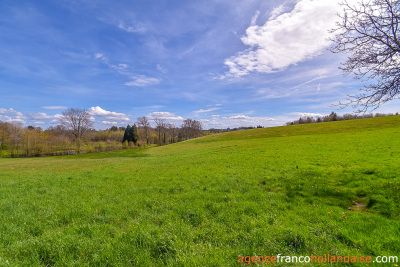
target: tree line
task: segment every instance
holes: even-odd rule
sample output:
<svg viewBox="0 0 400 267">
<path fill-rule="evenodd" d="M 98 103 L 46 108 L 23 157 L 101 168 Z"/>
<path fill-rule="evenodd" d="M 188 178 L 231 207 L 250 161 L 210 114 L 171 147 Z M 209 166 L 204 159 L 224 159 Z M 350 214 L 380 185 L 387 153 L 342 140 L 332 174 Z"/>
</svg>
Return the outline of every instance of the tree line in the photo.
<svg viewBox="0 0 400 267">
<path fill-rule="evenodd" d="M 84 109 L 68 108 L 62 115 L 57 126 L 52 126 L 44 130 L 40 127 L 30 126 L 24 127 L 21 123 L 13 122 L 4 122 L 0 121 L 0 157 L 28 157 L 39 156 L 62 155 L 85 153 L 108 151 L 155 145 L 166 145 L 202 136 L 204 133 L 201 122 L 195 120 L 189 119 L 184 120 L 180 128 L 161 117 L 156 117 L 151 119 L 147 117 L 139 117 L 135 123 L 126 127 L 121 127 L 113 126 L 105 130 L 97 130 L 93 128 L 93 122 L 88 111 Z M 155 127 L 151 126 L 151 122 L 154 122 Z"/>
<path fill-rule="evenodd" d="M 329 115 L 323 116 L 315 116 L 317 117 L 309 116 L 303 116 L 296 120 L 289 122 L 286 123 L 286 125 L 306 124 L 311 123 L 317 123 L 335 121 L 351 120 L 368 118 L 379 117 L 398 115 L 398 113 L 395 114 L 391 113 L 386 114 L 382 113 L 368 114 L 349 114 L 339 115 L 335 112 L 331 112 Z"/>
<path fill-rule="evenodd" d="M 155 124 L 155 128 L 150 125 L 150 119 L 144 116 L 138 118 L 136 123 L 131 126 L 129 124 L 125 129 L 122 141 L 124 147 L 137 146 L 161 145 L 165 145 L 183 141 L 202 136 L 204 133 L 201 122 L 191 119 L 185 119 L 179 128 L 173 123 L 168 123 L 167 120 L 161 117 L 156 117 L 152 119 Z"/>
</svg>

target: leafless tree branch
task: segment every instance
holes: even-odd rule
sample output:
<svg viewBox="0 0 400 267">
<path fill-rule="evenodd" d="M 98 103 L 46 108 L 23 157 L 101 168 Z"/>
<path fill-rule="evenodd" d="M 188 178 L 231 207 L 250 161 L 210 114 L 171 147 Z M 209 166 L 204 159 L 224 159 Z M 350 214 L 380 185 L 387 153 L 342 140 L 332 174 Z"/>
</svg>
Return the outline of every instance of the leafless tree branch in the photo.
<svg viewBox="0 0 400 267">
<path fill-rule="evenodd" d="M 345 0 L 341 4 L 343 11 L 339 16 L 340 20 L 331 32 L 337 35 L 333 38 L 334 45 L 330 50 L 335 53 L 347 53 L 348 57 L 340 68 L 344 71 L 345 75 L 353 74 L 357 79 L 364 79 L 372 83 L 361 89 L 361 93 L 357 95 L 350 95 L 346 101 L 338 104 L 345 107 L 350 105 L 358 112 L 365 112 L 369 110 L 374 110 L 389 101 L 398 98 L 400 94 L 400 40 L 398 39 L 399 31 L 398 24 L 400 17 L 400 0 L 362 0 L 356 5 L 352 5 Z"/>
</svg>

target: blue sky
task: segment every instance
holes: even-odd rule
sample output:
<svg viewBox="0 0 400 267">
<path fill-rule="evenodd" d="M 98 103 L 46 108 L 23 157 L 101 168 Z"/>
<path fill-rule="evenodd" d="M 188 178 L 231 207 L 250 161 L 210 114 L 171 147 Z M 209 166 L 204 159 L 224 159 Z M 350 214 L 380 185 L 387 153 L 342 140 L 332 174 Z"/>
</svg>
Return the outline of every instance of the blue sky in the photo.
<svg viewBox="0 0 400 267">
<path fill-rule="evenodd" d="M 329 52 L 329 29 L 333 27 L 338 9 L 336 1 L 314 0 L 280 1 L 264 0 L 166 1 L 137 1 L 67 0 L 15 1 L 3 0 L 0 4 L 0 120 L 21 122 L 27 125 L 46 127 L 57 124 L 61 113 L 67 107 L 85 108 L 89 110 L 99 130 L 115 125 L 122 126 L 134 123 L 139 116 L 162 117 L 179 126 L 184 118 L 201 120 L 205 128 L 220 128 L 244 126 L 272 126 L 281 125 L 302 115 L 324 115 L 334 111 L 341 113 L 352 111 L 330 106 L 346 98 L 346 94 L 353 94 L 367 82 L 343 76 L 338 67 L 345 56 Z M 392 101 L 379 109 L 378 112 L 397 112 L 398 101 Z"/>
</svg>

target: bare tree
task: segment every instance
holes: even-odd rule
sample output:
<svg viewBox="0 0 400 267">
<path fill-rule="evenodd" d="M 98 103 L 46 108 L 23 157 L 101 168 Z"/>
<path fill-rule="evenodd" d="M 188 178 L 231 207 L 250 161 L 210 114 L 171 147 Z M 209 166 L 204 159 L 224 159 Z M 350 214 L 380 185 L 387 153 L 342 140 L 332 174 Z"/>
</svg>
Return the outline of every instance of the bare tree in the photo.
<svg viewBox="0 0 400 267">
<path fill-rule="evenodd" d="M 168 132 L 167 130 L 168 134 L 168 142 L 171 144 L 176 142 L 177 140 L 177 131 L 178 133 L 176 125 L 172 123 L 167 123 L 166 125 Z"/>
<path fill-rule="evenodd" d="M 159 144 L 162 145 L 162 144 L 165 145 L 166 143 L 166 123 L 164 118 L 159 117 L 155 117 L 154 120 L 155 124 L 156 122 L 156 127 L 158 134 Z"/>
<path fill-rule="evenodd" d="M 333 40 L 335 44 L 331 51 L 337 53 L 345 53 L 349 54 L 347 59 L 340 68 L 346 75 L 353 73 L 358 80 L 363 78 L 372 82 L 370 85 L 366 85 L 358 95 L 350 95 L 346 102 L 339 104 L 345 107 L 351 105 L 358 112 L 365 112 L 369 110 L 374 110 L 386 102 L 398 98 L 400 90 L 400 41 L 399 36 L 400 4 L 400 0 L 361 0 L 356 4 L 351 4 L 346 0 L 341 3 L 343 10 L 343 14 L 338 14 L 340 20 L 332 31 L 336 36 Z"/>
<path fill-rule="evenodd" d="M 60 124 L 66 127 L 72 134 L 76 142 L 77 148 L 78 153 L 80 153 L 81 140 L 85 133 L 86 133 L 92 128 L 93 122 L 90 117 L 89 111 L 85 109 L 73 108 L 69 108 L 63 112 L 60 120 Z"/>
<path fill-rule="evenodd" d="M 202 126 L 201 122 L 196 120 L 191 119 L 187 119 L 185 120 L 184 120 L 181 126 L 181 132 L 182 130 L 184 140 L 189 140 L 187 139 L 195 138 L 201 136 L 202 132 Z"/>
<path fill-rule="evenodd" d="M 18 122 L 11 122 L 13 123 L 9 124 L 8 130 L 9 134 L 9 146 L 12 158 L 13 157 L 17 157 L 20 153 L 22 136 L 23 134 L 23 128 L 22 123 Z"/>
<path fill-rule="evenodd" d="M 149 145 L 150 141 L 150 127 L 151 129 L 150 123 L 147 117 L 145 116 L 141 117 L 140 116 L 137 120 L 137 125 L 138 123 L 139 130 L 141 137 L 145 139 L 146 140 L 146 144 Z"/>
</svg>

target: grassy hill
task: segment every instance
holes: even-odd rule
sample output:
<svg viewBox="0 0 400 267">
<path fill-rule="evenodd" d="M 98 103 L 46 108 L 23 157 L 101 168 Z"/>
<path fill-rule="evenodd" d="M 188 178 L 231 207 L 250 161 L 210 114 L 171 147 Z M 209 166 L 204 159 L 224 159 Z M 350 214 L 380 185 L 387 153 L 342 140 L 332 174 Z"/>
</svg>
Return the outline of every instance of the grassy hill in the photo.
<svg viewBox="0 0 400 267">
<path fill-rule="evenodd" d="M 137 266 L 224 266 L 237 265 L 239 255 L 337 255 L 399 255 L 400 249 L 400 116 L 258 129 L 219 134 L 163 147 L 71 156 L 21 159 L 0 159 L 0 266 L 43 266 L 47 265 L 90 266 L 96 265 Z"/>
</svg>

